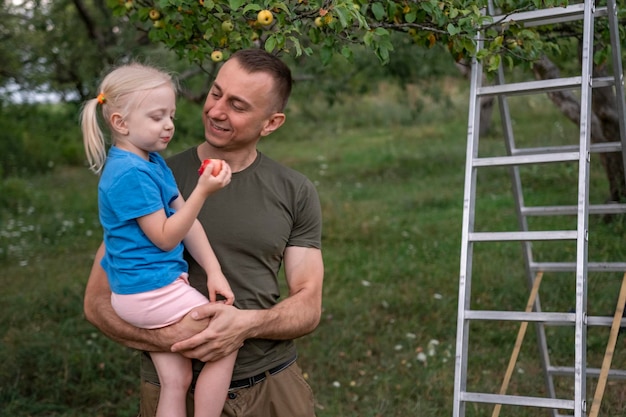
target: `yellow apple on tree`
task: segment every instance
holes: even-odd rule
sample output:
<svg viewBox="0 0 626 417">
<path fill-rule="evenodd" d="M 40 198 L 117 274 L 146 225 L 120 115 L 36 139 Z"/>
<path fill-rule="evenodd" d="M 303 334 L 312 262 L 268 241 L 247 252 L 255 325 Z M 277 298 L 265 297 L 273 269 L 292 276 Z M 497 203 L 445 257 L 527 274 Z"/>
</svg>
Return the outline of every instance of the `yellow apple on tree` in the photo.
<svg viewBox="0 0 626 417">
<path fill-rule="evenodd" d="M 149 13 L 149 18 L 154 21 L 155 21 L 159 20 L 160 16 L 160 12 L 158 10 L 154 9 L 151 9 Z"/>
<path fill-rule="evenodd" d="M 213 62 L 221 62 L 223 59 L 223 54 L 222 52 L 218 50 L 214 50 L 211 54 L 211 58 Z"/>
<path fill-rule="evenodd" d="M 323 18 L 320 16 L 319 16 L 315 18 L 314 23 L 317 28 L 322 27 L 324 24 Z"/>
<path fill-rule="evenodd" d="M 262 25 L 266 26 L 272 23 L 273 19 L 273 15 L 271 11 L 266 9 L 260 11 L 257 16 L 257 22 Z"/>
<path fill-rule="evenodd" d="M 154 28 L 160 29 L 158 28 L 163 28 L 165 25 L 163 21 L 164 20 L 158 19 L 160 20 L 154 20 L 153 23 Z"/>
<path fill-rule="evenodd" d="M 221 26 L 223 31 L 224 30 L 226 32 L 231 32 L 234 28 L 232 21 L 228 20 L 225 21 L 221 23 L 223 24 Z"/>
</svg>

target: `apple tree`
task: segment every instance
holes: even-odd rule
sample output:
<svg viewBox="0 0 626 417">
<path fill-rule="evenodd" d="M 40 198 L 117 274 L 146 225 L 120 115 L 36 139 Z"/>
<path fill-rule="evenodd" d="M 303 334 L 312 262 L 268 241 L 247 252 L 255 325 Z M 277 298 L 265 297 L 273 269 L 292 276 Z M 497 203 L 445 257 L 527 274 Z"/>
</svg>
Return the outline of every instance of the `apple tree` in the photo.
<svg viewBox="0 0 626 417">
<path fill-rule="evenodd" d="M 226 59 L 236 50 L 256 46 L 274 53 L 284 53 L 296 56 L 316 54 L 326 64 L 338 53 L 351 60 L 353 52 L 351 45 L 362 45 L 372 50 L 382 64 L 388 64 L 394 50 L 393 34 L 403 34 L 418 48 L 431 48 L 436 45 L 445 47 L 458 63 L 467 62 L 476 55 L 492 73 L 501 64 L 533 71 L 536 78 L 555 77 L 573 61 L 577 61 L 581 30 L 573 30 L 578 23 L 561 23 L 548 28 L 527 28 L 511 24 L 505 32 L 483 12 L 488 0 L 251 0 L 107 0 L 114 14 L 133 23 L 148 35 L 152 41 L 163 44 L 191 62 L 201 66 Z M 614 94 L 607 90 L 594 95 L 594 112 L 592 126 L 592 141 L 597 142 L 614 140 L 618 125 Z M 610 200 L 626 200 L 626 187 L 623 164 L 618 154 L 603 154 L 604 163 L 610 183 Z M 566 5 L 568 0 L 493 0 L 499 14 Z M 598 74 L 606 73 L 609 38 L 607 26 L 600 21 L 596 25 L 594 71 Z M 550 94 L 552 101 L 573 122 L 578 123 L 579 98 L 567 92 Z M 485 29 L 482 35 L 486 47 L 477 53 L 475 44 L 478 26 Z"/>
<path fill-rule="evenodd" d="M 340 53 L 350 59 L 350 44 L 362 44 L 372 49 L 382 63 L 387 63 L 394 48 L 390 38 L 391 32 L 403 32 L 420 47 L 431 47 L 438 43 L 445 45 L 451 53 L 459 57 L 470 56 L 475 52 L 474 40 L 477 26 L 488 24 L 491 19 L 480 12 L 486 1 L 479 2 L 463 0 L 382 0 L 376 1 L 354 0 L 296 0 L 286 1 L 264 0 L 108 0 L 110 6 L 118 16 L 126 16 L 148 33 L 153 41 L 161 42 L 193 62 L 202 63 L 210 57 L 215 61 L 226 58 L 235 50 L 258 45 L 271 52 L 284 52 L 298 55 L 312 53 L 311 45 L 318 45 L 322 61 L 328 62 L 333 54 Z M 532 58 L 548 45 L 531 32 L 520 30 L 514 31 L 514 37 L 504 42 L 504 38 L 495 27 L 486 35 L 494 40 L 484 55 L 492 69 L 496 67 L 505 49 L 515 51 L 507 57 Z M 540 2 L 546 6 L 562 5 L 562 0 L 547 0 Z M 531 6 L 534 2 L 526 1 L 526 6 L 508 3 L 506 9 Z"/>
</svg>

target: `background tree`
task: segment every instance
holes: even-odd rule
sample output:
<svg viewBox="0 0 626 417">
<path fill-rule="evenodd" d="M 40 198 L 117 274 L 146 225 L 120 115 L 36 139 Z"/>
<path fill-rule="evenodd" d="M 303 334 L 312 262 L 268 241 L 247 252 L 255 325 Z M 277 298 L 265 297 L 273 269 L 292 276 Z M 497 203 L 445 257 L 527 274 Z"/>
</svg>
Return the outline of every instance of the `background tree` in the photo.
<svg viewBox="0 0 626 417">
<path fill-rule="evenodd" d="M 95 88 L 103 71 L 111 65 L 139 57 L 154 59 L 168 53 L 162 46 L 151 43 L 146 33 L 139 31 L 128 20 L 116 18 L 104 0 L 2 0 L 3 6 L 0 16 L 3 23 L 0 27 L 0 87 L 31 93 L 53 93 L 65 101 L 81 101 L 90 96 Z"/>
</svg>

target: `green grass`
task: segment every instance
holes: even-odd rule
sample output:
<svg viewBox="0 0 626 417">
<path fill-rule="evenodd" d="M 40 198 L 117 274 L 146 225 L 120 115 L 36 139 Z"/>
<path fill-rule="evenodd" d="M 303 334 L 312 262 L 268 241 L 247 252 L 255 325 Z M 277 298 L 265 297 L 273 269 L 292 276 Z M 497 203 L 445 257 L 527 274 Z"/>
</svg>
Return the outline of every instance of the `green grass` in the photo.
<svg viewBox="0 0 626 417">
<path fill-rule="evenodd" d="M 318 417 L 451 416 L 453 390 L 460 242 L 466 137 L 466 91 L 452 88 L 450 102 L 424 104 L 418 114 L 408 106 L 398 106 L 402 93 L 386 87 L 385 92 L 365 98 L 347 98 L 331 109 L 315 97 L 292 101 L 287 126 L 261 142 L 261 151 L 308 175 L 319 188 L 324 218 L 323 246 L 326 269 L 322 323 L 314 333 L 299 340 L 300 362 L 316 394 Z M 83 319 L 82 293 L 101 232 L 97 222 L 96 177 L 85 168 L 57 167 L 51 176 L 11 179 L 12 198 L 0 211 L 0 400 L 0 416 L 134 416 L 137 412 L 138 354 L 108 340 Z M 477 245 L 474 264 L 473 307 L 489 309 L 523 309 L 528 295 L 519 244 Z M 499 388 L 517 332 L 517 325 L 486 322 L 471 326 L 469 387 L 495 393 Z M 479 230 L 514 230 L 516 223 L 507 173 L 495 170 L 480 178 L 477 224 Z M 561 168 L 522 171 L 527 199 L 538 205 L 553 201 L 571 204 L 574 188 L 569 183 L 576 170 Z M 549 104 L 533 102 L 518 113 L 522 121 L 518 139 L 531 141 L 547 130 L 557 143 L 576 130 L 565 122 L 555 123 L 556 116 Z M 609 224 L 592 217 L 590 249 L 591 258 L 622 261 L 626 222 L 621 218 Z M 531 325 L 509 392 L 521 395 L 543 394 L 543 378 Z M 621 274 L 589 275 L 589 313 L 612 315 Z M 546 274 L 541 292 L 543 308 L 550 312 L 573 307 L 573 277 L 567 274 Z M 553 363 L 569 364 L 574 354 L 570 328 L 549 329 Z M 626 405 L 625 383 L 610 382 L 602 407 L 603 415 L 618 416 Z M 589 365 L 599 366 L 608 336 L 608 329 L 589 329 Z M 555 260 L 576 256 L 569 245 L 545 245 L 536 245 L 538 259 Z M 602 171 L 595 165 L 591 197 L 599 202 L 608 192 Z M 495 155 L 502 150 L 497 125 L 492 136 L 484 141 L 484 152 Z M 529 416 L 548 415 L 545 410 L 503 408 L 502 415 Z M 533 219 L 533 229 L 560 227 L 572 221 Z M 616 368 L 626 369 L 623 338 L 619 340 L 614 361 Z M 467 416 L 491 415 L 491 407 L 470 404 Z M 557 384 L 564 398 L 573 398 L 571 380 L 564 379 Z M 195 142 L 183 137 L 175 150 Z M 592 398 L 595 381 L 590 379 L 588 398 Z"/>
</svg>

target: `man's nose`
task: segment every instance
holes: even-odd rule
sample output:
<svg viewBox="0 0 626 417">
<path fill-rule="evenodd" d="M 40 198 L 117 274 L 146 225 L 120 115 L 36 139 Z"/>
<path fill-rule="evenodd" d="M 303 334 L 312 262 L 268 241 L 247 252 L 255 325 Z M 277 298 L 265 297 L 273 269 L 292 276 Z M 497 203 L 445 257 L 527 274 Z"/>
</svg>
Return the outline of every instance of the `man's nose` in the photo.
<svg viewBox="0 0 626 417">
<path fill-rule="evenodd" d="M 225 104 L 226 106 L 225 100 L 220 99 L 218 100 L 213 100 L 207 107 L 206 115 L 211 118 L 219 119 L 223 119 L 226 113 L 225 110 Z"/>
</svg>

